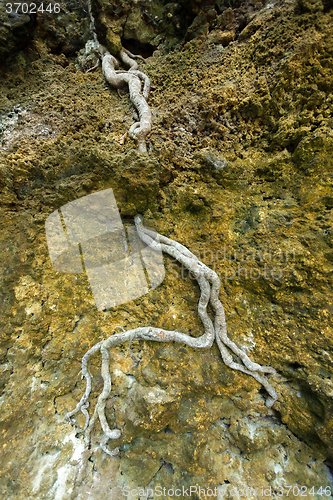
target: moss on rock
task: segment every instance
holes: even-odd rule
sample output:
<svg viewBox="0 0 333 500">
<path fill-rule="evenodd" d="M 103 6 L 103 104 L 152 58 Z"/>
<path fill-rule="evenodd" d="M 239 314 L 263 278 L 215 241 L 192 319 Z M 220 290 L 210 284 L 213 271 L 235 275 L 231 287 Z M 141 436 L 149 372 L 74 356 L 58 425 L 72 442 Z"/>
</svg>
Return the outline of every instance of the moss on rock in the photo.
<svg viewBox="0 0 333 500">
<path fill-rule="evenodd" d="M 130 100 L 108 88 L 100 72 L 84 74 L 77 71 L 69 55 L 67 66 L 37 40 L 40 57 L 33 62 L 24 52 L 19 65 L 4 70 L 1 91 L 2 149 L 0 163 L 1 238 L 0 345 L 2 454 L 0 462 L 2 495 L 10 499 L 88 498 L 109 499 L 111 488 L 138 487 L 205 485 L 213 490 L 219 480 L 219 495 L 230 495 L 230 489 L 261 486 L 278 490 L 286 484 L 301 484 L 309 488 L 331 485 L 325 460 L 332 463 L 332 383 L 333 351 L 331 330 L 332 196 L 332 11 L 326 1 L 323 9 L 301 7 L 299 2 L 286 2 L 251 12 L 237 2 L 219 2 L 219 16 L 231 4 L 232 13 L 208 22 L 209 35 L 196 37 L 169 52 L 161 45 L 142 67 L 156 88 L 150 95 L 154 126 L 148 142 L 149 155 L 137 153 L 132 142 L 118 142 L 133 122 Z M 132 341 L 132 351 L 143 360 L 134 368 L 127 344 L 111 351 L 113 393 L 106 412 L 109 423 L 123 428 L 120 457 L 110 460 L 93 447 L 100 441 L 99 428 L 94 430 L 92 451 L 84 452 L 78 429 L 84 426 L 84 415 L 77 417 L 77 429 L 64 422 L 63 415 L 77 403 L 84 389 L 79 377 L 81 357 L 93 344 L 110 336 L 118 324 L 127 329 L 149 324 L 200 335 L 202 327 L 195 308 L 200 294 L 190 274 L 166 256 L 166 278 L 154 292 L 104 312 L 98 313 L 86 274 L 71 275 L 54 271 L 49 260 L 44 225 L 49 214 L 75 199 L 112 187 L 124 222 L 132 225 L 135 212 L 143 212 L 147 225 L 187 246 L 220 275 L 229 336 L 260 363 L 274 366 L 280 375 L 272 382 L 281 397 L 273 410 L 266 409 L 258 382 L 223 365 L 216 347 L 202 353 L 183 346 Z M 129 8 L 129 2 L 102 3 L 108 19 L 101 25 L 119 35 Z M 235 40 L 227 46 L 216 42 L 226 17 L 236 21 Z M 93 392 L 92 409 L 102 386 L 99 362 L 92 357 Z M 241 33 L 240 16 L 247 14 L 249 23 Z M 192 3 L 191 23 L 202 7 Z M 169 6 L 173 19 L 179 14 Z"/>
</svg>

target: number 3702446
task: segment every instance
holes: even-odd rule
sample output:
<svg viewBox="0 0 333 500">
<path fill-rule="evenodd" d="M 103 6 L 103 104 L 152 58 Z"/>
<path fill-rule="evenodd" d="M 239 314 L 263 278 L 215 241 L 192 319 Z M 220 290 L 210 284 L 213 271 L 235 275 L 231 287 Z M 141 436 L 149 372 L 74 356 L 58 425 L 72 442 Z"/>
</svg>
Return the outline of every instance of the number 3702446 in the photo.
<svg viewBox="0 0 333 500">
<path fill-rule="evenodd" d="M 46 4 L 42 3 L 38 5 L 34 3 L 23 3 L 6 3 L 6 12 L 10 14 L 10 13 L 21 14 L 21 13 L 25 14 L 42 13 L 46 12 L 47 13 L 60 13 L 60 3 L 50 3 Z"/>
<path fill-rule="evenodd" d="M 316 488 L 313 486 L 309 488 L 305 486 L 284 486 L 278 488 L 277 493 L 279 497 L 304 497 L 312 498 L 317 497 L 315 498 L 322 497 L 331 497 L 331 487 L 329 486 L 325 487 L 321 486 Z"/>
</svg>

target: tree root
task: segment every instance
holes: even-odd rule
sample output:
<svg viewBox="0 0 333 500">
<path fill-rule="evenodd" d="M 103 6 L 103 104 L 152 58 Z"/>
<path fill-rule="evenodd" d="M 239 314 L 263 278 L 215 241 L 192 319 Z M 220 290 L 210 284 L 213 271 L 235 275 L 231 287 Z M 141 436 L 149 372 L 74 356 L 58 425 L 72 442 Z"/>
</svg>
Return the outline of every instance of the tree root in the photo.
<svg viewBox="0 0 333 500">
<path fill-rule="evenodd" d="M 223 305 L 219 299 L 220 281 L 216 273 L 204 264 L 183 245 L 164 236 L 156 234 L 142 226 L 140 216 L 136 216 L 135 223 L 139 236 L 145 243 L 152 247 L 163 251 L 176 259 L 192 273 L 199 285 L 201 293 L 198 305 L 198 312 L 205 331 L 200 337 L 196 338 L 177 331 L 169 331 L 152 327 L 142 327 L 112 335 L 107 339 L 96 344 L 82 358 L 82 375 L 86 380 L 86 389 L 84 394 L 74 410 L 65 414 L 65 419 L 71 421 L 71 417 L 81 410 L 86 417 L 85 432 L 85 443 L 89 447 L 91 431 L 98 417 L 99 418 L 104 435 L 100 448 L 112 457 L 118 453 L 118 448 L 111 450 L 106 446 L 109 439 L 118 439 L 121 435 L 121 431 L 117 429 L 110 430 L 105 414 L 105 403 L 111 391 L 111 378 L 109 368 L 109 349 L 113 346 L 135 339 L 162 342 L 176 342 L 188 345 L 189 347 L 205 349 L 211 347 L 215 339 L 220 350 L 223 361 L 229 367 L 254 377 L 266 390 L 269 395 L 266 401 L 267 407 L 271 407 L 278 398 L 277 392 L 270 384 L 263 374 L 277 375 L 274 368 L 260 365 L 252 361 L 228 336 Z M 103 390 L 98 399 L 92 418 L 90 419 L 87 409 L 89 405 L 88 399 L 91 392 L 91 376 L 88 370 L 88 361 L 97 351 L 101 351 L 102 361 L 101 372 L 104 384 Z M 215 319 L 213 323 L 207 312 L 207 307 L 210 303 L 215 312 Z M 234 360 L 228 349 L 242 360 L 243 365 Z"/>
<path fill-rule="evenodd" d="M 90 30 L 93 36 L 93 40 L 89 40 L 86 44 L 85 49 L 85 55 L 81 57 L 79 64 L 87 73 L 97 68 L 100 63 L 93 61 L 94 66 L 88 69 L 86 67 L 88 60 L 93 54 L 102 60 L 102 72 L 109 84 L 117 89 L 117 90 L 127 84 L 129 89 L 130 99 L 137 111 L 138 119 L 130 128 L 128 132 L 129 136 L 138 143 L 138 150 L 141 152 L 147 152 L 146 143 L 146 136 L 150 133 L 152 125 L 152 118 L 150 109 L 147 103 L 150 89 L 150 81 L 147 75 L 138 70 L 138 65 L 135 59 L 139 59 L 145 61 L 141 55 L 134 55 L 128 50 L 122 47 L 117 56 L 124 65 L 130 68 L 128 71 L 122 70 L 118 70 L 119 64 L 117 59 L 107 51 L 107 49 L 99 43 L 96 32 L 95 22 L 92 11 L 91 0 L 87 0 L 88 11 L 90 22 Z M 141 85 L 143 82 L 143 89 L 141 93 Z"/>
<path fill-rule="evenodd" d="M 99 64 L 98 60 L 94 66 L 86 70 L 86 62 L 92 53 L 102 60 L 102 71 L 108 83 L 119 91 L 126 83 L 128 87 L 131 101 L 136 109 L 137 115 L 137 121 L 129 128 L 128 135 L 137 142 L 139 151 L 146 152 L 146 136 L 150 133 L 152 125 L 152 117 L 150 109 L 147 102 L 150 90 L 150 81 L 147 75 L 138 70 L 138 65 L 134 58 L 144 59 L 140 56 L 136 56 L 122 47 L 117 55 L 120 60 L 125 66 L 129 67 L 129 71 L 123 70 L 119 70 L 119 60 L 109 53 L 106 48 L 99 43 L 95 34 L 95 40 L 90 40 L 86 45 L 86 51 L 85 56 L 80 62 L 81 66 L 87 73 L 97 68 Z"/>
</svg>

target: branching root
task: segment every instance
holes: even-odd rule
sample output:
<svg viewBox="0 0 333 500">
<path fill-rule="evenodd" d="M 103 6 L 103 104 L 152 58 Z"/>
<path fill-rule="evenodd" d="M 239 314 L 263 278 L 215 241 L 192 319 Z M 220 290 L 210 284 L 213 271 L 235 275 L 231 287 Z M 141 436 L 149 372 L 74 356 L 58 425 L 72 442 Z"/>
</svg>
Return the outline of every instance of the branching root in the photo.
<svg viewBox="0 0 333 500">
<path fill-rule="evenodd" d="M 147 244 L 154 248 L 160 249 L 175 258 L 193 274 L 199 285 L 201 293 L 198 305 L 198 312 L 204 327 L 204 334 L 196 338 L 177 331 L 169 331 L 148 326 L 125 331 L 115 334 L 93 346 L 82 358 L 82 376 L 86 381 L 86 390 L 76 408 L 65 415 L 65 419 L 71 421 L 71 417 L 81 410 L 86 418 L 84 430 L 85 434 L 85 443 L 89 447 L 91 431 L 97 419 L 99 419 L 104 435 L 100 448 L 112 457 L 118 453 L 118 447 L 111 451 L 107 446 L 107 442 L 111 439 L 118 439 L 121 435 L 121 431 L 117 429 L 110 430 L 105 414 L 105 405 L 111 391 L 111 378 L 109 368 L 109 352 L 110 348 L 128 341 L 131 345 L 132 339 L 162 342 L 176 342 L 188 345 L 193 348 L 199 348 L 203 349 L 211 347 L 215 339 L 220 350 L 223 361 L 228 367 L 242 372 L 255 378 L 266 390 L 269 396 L 266 401 L 266 406 L 271 407 L 278 398 L 277 392 L 268 381 L 264 374 L 277 375 L 274 368 L 260 365 L 250 360 L 246 353 L 228 338 L 223 305 L 219 299 L 220 281 L 216 273 L 204 264 L 183 245 L 159 234 L 156 242 L 156 234 L 141 225 L 141 218 L 137 215 L 135 222 L 139 236 Z M 88 401 L 92 386 L 88 365 L 89 360 L 99 350 L 101 354 L 102 360 L 101 373 L 104 385 L 103 390 L 98 399 L 93 415 L 90 420 L 87 409 L 89 405 Z M 115 86 L 122 83 L 124 77 L 112 69 L 115 65 L 112 55 L 108 54 L 103 58 L 104 70 Z M 207 312 L 207 307 L 210 303 L 215 312 L 215 319 L 213 323 Z M 243 365 L 235 361 L 230 351 L 241 359 Z M 137 362 L 130 348 L 132 358 Z"/>
</svg>

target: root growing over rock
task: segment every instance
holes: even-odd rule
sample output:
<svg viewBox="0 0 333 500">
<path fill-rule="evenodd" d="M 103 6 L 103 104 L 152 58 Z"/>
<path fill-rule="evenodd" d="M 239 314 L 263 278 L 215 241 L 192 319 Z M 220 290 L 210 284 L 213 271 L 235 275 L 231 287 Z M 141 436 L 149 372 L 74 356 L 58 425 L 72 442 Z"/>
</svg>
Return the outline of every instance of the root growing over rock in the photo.
<svg viewBox="0 0 333 500">
<path fill-rule="evenodd" d="M 86 380 L 86 389 L 84 394 L 74 410 L 65 415 L 65 419 L 69 421 L 80 409 L 86 418 L 85 430 L 85 443 L 89 447 L 91 431 L 98 417 L 105 435 L 100 446 L 102 450 L 110 456 L 114 456 L 119 452 L 118 448 L 111 450 L 106 446 L 109 439 L 118 439 L 121 435 L 121 431 L 117 429 L 110 430 L 105 414 L 105 407 L 106 401 L 111 391 L 111 378 L 109 370 L 110 348 L 119 344 L 136 339 L 161 342 L 176 342 L 188 345 L 193 348 L 199 348 L 203 349 L 211 347 L 216 339 L 224 363 L 231 368 L 252 376 L 264 387 L 269 395 L 266 401 L 266 406 L 271 407 L 278 398 L 278 394 L 263 374 L 277 375 L 275 369 L 271 367 L 262 366 L 252 361 L 228 336 L 223 305 L 219 299 L 220 281 L 216 273 L 204 264 L 183 245 L 164 236 L 156 234 L 141 225 L 141 218 L 137 215 L 135 222 L 139 236 L 148 245 L 169 254 L 191 271 L 199 285 L 201 293 L 198 305 L 198 312 L 205 329 L 203 336 L 196 338 L 177 331 L 169 331 L 149 326 L 134 329 L 115 334 L 93 346 L 82 358 L 82 375 Z M 101 373 L 104 384 L 103 390 L 98 399 L 92 418 L 90 419 L 87 409 L 89 405 L 88 401 L 92 386 L 90 374 L 88 370 L 88 361 L 97 351 L 101 351 L 102 361 Z M 215 312 L 214 324 L 207 312 L 207 307 L 210 303 Z M 240 358 L 243 364 L 234 361 L 230 351 Z"/>
<path fill-rule="evenodd" d="M 99 43 L 95 29 L 95 24 L 91 8 L 90 0 L 88 2 L 88 10 L 90 18 L 90 28 L 93 34 L 94 39 L 87 42 L 85 48 L 85 54 L 79 58 L 79 64 L 81 68 L 87 72 L 92 71 L 99 67 L 99 58 L 102 62 L 102 71 L 108 83 L 117 89 L 121 88 L 127 83 L 130 95 L 130 99 L 137 111 L 137 121 L 130 127 L 128 135 L 138 143 L 138 150 L 141 152 L 146 152 L 146 136 L 150 133 L 152 125 L 152 118 L 150 109 L 147 102 L 150 89 L 150 79 L 142 72 L 138 70 L 138 65 L 135 59 L 145 60 L 139 55 L 134 55 L 129 51 L 122 47 L 116 55 L 124 65 L 129 68 L 128 71 L 124 70 L 119 70 L 119 62 L 104 46 Z M 93 66 L 87 69 L 87 65 L 91 62 L 92 55 L 96 57 L 93 61 Z"/>
</svg>

